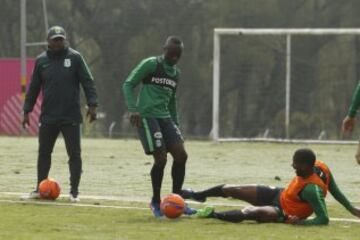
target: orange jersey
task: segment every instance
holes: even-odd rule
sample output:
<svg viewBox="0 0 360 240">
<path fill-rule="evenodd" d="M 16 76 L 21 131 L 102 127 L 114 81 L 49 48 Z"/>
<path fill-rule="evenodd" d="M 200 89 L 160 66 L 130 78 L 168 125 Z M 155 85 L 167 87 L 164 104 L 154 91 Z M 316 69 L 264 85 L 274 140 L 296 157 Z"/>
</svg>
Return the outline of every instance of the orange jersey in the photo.
<svg viewBox="0 0 360 240">
<path fill-rule="evenodd" d="M 294 177 L 286 189 L 283 190 L 280 196 L 280 204 L 286 216 L 287 215 L 293 215 L 298 217 L 304 219 L 310 216 L 313 212 L 313 210 L 309 203 L 305 202 L 301 200 L 299 195 L 304 188 L 308 184 L 315 184 L 319 186 L 323 191 L 325 197 L 327 193 L 329 185 L 330 179 L 330 171 L 328 167 L 322 162 L 316 159 L 315 166 L 315 170 L 313 174 L 305 179 L 298 176 Z"/>
</svg>

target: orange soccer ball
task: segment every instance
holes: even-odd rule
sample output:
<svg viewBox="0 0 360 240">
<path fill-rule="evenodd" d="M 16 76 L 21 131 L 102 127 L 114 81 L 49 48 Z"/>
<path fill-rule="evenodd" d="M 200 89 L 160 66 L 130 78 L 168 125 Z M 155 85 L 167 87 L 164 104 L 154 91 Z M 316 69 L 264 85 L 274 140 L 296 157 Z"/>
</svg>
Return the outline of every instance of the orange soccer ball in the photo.
<svg viewBox="0 0 360 240">
<path fill-rule="evenodd" d="M 49 178 L 44 180 L 39 184 L 39 189 L 40 197 L 43 199 L 53 200 L 57 199 L 60 194 L 61 190 L 60 186 L 59 185 L 54 179 Z"/>
<path fill-rule="evenodd" d="M 183 198 L 180 195 L 176 194 L 169 194 L 171 195 L 167 195 L 162 201 L 160 207 L 161 211 L 166 217 L 171 218 L 176 218 L 182 215 L 185 209 L 185 202 Z"/>
</svg>

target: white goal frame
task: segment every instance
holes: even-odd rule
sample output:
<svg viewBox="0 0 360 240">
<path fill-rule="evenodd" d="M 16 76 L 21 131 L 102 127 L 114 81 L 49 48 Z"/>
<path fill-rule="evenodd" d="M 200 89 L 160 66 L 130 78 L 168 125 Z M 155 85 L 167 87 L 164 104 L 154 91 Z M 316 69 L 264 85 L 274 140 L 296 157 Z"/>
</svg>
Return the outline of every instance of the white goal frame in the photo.
<svg viewBox="0 0 360 240">
<path fill-rule="evenodd" d="M 360 35 L 360 28 L 327 28 L 323 29 L 319 28 L 306 28 L 284 29 L 276 29 L 270 28 L 266 29 L 258 28 L 214 28 L 213 61 L 213 104 L 212 127 L 211 135 L 213 140 L 217 142 L 222 141 L 261 141 L 290 142 L 323 143 L 358 143 L 355 141 L 335 141 L 313 140 L 302 140 L 290 139 L 290 119 L 291 73 L 291 39 L 293 35 Z M 220 96 L 220 44 L 221 46 L 220 38 L 224 35 L 278 35 L 286 37 L 286 51 L 285 56 L 286 60 L 285 103 L 285 139 L 252 138 L 220 138 L 219 133 L 219 118 Z"/>
</svg>

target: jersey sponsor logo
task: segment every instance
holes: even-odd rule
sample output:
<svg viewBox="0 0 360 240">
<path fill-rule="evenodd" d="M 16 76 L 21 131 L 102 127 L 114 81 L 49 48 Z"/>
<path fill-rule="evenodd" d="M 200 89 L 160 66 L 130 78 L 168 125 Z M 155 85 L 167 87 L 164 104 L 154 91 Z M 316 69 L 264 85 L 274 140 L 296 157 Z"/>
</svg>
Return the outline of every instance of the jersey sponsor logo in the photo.
<svg viewBox="0 0 360 240">
<path fill-rule="evenodd" d="M 154 138 L 159 139 L 163 138 L 162 137 L 162 133 L 160 132 L 155 132 L 154 134 Z"/>
<path fill-rule="evenodd" d="M 161 147 L 162 145 L 161 139 L 160 141 L 159 139 L 155 141 L 155 144 L 157 148 Z"/>
<path fill-rule="evenodd" d="M 64 67 L 68 67 L 67 68 L 71 67 L 71 59 L 65 59 L 64 62 Z"/>
<path fill-rule="evenodd" d="M 152 83 L 160 85 L 170 86 L 169 87 L 175 88 L 177 83 L 175 83 L 177 82 L 171 79 L 165 78 L 152 77 L 151 82 Z"/>
</svg>

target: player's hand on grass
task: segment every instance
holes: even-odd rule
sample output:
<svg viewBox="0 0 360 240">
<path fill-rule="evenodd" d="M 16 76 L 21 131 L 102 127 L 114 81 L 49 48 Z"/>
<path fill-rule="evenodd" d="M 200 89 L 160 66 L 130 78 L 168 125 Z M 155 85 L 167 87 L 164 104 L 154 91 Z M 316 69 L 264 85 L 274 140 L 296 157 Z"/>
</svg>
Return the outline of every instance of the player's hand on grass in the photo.
<svg viewBox="0 0 360 240">
<path fill-rule="evenodd" d="M 342 133 L 347 134 L 347 133 L 351 133 L 353 131 L 355 124 L 355 118 L 353 117 L 346 116 L 342 123 Z"/>
<path fill-rule="evenodd" d="M 29 113 L 24 113 L 23 116 L 22 125 L 25 130 L 30 124 L 30 120 Z"/>
<path fill-rule="evenodd" d="M 96 106 L 89 106 L 86 116 L 90 119 L 89 120 L 90 123 L 96 120 L 97 119 Z"/>
<path fill-rule="evenodd" d="M 137 112 L 133 112 L 135 113 L 131 113 L 130 116 L 130 121 L 132 125 L 136 127 L 140 127 L 141 119 L 140 114 Z"/>
<path fill-rule="evenodd" d="M 358 217 L 359 219 L 360 217 L 360 208 L 358 207 L 354 207 L 351 212 L 353 215 Z"/>
<path fill-rule="evenodd" d="M 300 222 L 301 220 L 300 218 L 296 216 L 291 215 L 286 219 L 285 223 L 290 224 L 296 224 Z"/>
</svg>

